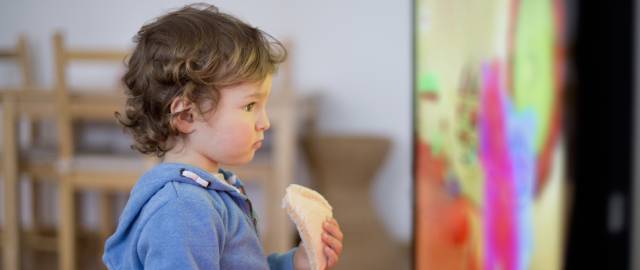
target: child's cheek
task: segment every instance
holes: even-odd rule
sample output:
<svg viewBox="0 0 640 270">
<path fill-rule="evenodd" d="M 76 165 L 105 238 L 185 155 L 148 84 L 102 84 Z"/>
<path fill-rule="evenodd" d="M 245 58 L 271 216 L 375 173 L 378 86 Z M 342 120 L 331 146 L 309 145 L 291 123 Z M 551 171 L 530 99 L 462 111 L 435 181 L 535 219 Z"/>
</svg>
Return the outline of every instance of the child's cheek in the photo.
<svg viewBox="0 0 640 270">
<path fill-rule="evenodd" d="M 247 121 L 239 121 L 231 125 L 233 126 L 229 130 L 229 138 L 231 144 L 241 149 L 253 145 L 257 139 L 255 136 L 255 126 Z"/>
</svg>

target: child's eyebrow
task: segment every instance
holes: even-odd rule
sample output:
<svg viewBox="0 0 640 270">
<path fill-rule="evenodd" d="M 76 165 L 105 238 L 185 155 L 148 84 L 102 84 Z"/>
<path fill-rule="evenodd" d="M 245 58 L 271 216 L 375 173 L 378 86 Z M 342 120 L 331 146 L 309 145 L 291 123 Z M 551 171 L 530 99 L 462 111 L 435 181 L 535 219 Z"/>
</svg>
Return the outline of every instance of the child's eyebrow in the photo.
<svg viewBox="0 0 640 270">
<path fill-rule="evenodd" d="M 266 96 L 266 92 L 261 91 L 259 92 L 254 92 L 246 96 L 246 98 L 258 98 L 258 99 L 263 97 Z"/>
</svg>

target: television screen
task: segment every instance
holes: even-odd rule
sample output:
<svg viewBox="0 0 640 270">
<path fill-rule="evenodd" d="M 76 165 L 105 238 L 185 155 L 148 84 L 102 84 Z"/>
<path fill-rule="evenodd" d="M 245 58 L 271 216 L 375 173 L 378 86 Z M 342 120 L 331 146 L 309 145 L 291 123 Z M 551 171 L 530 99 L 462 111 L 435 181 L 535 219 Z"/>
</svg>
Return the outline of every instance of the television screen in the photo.
<svg viewBox="0 0 640 270">
<path fill-rule="evenodd" d="M 565 60 L 564 8 L 561 1 L 545 0 L 510 1 L 506 0 L 471 1 L 467 0 L 415 0 L 414 5 L 414 110 L 415 240 L 415 269 L 560 269 L 563 265 L 563 253 L 567 205 L 566 144 L 562 122 Z"/>
</svg>

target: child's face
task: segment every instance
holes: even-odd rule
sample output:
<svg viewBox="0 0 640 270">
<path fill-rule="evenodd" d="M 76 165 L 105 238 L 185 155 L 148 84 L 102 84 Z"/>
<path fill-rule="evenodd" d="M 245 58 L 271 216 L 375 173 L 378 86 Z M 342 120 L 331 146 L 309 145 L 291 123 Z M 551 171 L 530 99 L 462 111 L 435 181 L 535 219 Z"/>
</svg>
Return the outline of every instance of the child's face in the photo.
<svg viewBox="0 0 640 270">
<path fill-rule="evenodd" d="M 220 100 L 215 109 L 208 113 L 203 117 L 197 117 L 194 126 L 194 132 L 190 134 L 189 139 L 194 150 L 213 165 L 223 164 L 228 165 L 238 165 L 246 163 L 252 160 L 256 150 L 260 148 L 265 132 L 270 126 L 266 110 L 267 101 L 271 92 L 272 80 L 271 76 L 267 76 L 264 81 L 253 83 L 246 83 L 222 89 L 220 93 Z"/>
</svg>

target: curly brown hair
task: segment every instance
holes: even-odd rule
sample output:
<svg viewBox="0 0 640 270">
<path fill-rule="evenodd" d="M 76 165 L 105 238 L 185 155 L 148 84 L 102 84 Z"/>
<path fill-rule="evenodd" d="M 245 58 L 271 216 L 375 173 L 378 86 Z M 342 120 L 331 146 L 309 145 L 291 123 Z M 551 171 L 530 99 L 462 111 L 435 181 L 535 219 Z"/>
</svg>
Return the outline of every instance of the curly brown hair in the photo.
<svg viewBox="0 0 640 270">
<path fill-rule="evenodd" d="M 132 148 L 144 154 L 153 154 L 160 157 L 173 148 L 175 142 L 174 138 L 182 134 L 171 125 L 170 103 L 177 97 L 182 97 L 194 103 L 198 111 L 203 112 L 200 108 L 205 101 L 214 108 L 219 100 L 220 89 L 240 83 L 260 81 L 277 70 L 277 66 L 286 59 L 286 50 L 281 42 L 259 29 L 251 26 L 232 16 L 221 12 L 214 6 L 206 4 L 189 5 L 160 17 L 142 27 L 134 38 L 136 46 L 132 54 L 127 61 L 127 70 L 122 79 L 125 85 L 127 98 L 124 115 L 116 112 L 117 120 L 134 139 Z"/>
</svg>

